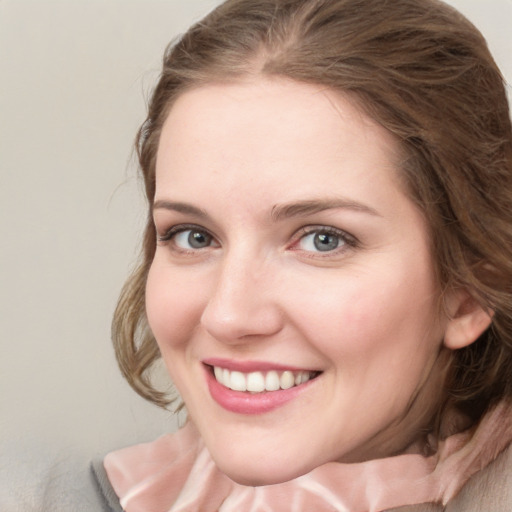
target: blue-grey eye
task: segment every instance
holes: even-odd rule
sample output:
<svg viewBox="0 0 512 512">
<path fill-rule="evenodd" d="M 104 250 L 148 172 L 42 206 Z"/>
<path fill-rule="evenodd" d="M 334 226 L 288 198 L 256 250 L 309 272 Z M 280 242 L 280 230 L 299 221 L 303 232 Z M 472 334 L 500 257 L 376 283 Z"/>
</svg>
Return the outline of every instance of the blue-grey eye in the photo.
<svg viewBox="0 0 512 512">
<path fill-rule="evenodd" d="M 188 229 L 177 233 L 174 237 L 174 243 L 180 248 L 188 250 L 191 249 L 200 249 L 205 248 L 210 246 L 212 242 L 212 237 L 207 232 L 192 229 Z"/>
<path fill-rule="evenodd" d="M 317 252 L 326 252 L 335 250 L 345 243 L 341 236 L 334 233 L 330 233 L 325 231 L 314 231 L 302 237 L 299 243 L 299 246 L 301 250 Z"/>
</svg>

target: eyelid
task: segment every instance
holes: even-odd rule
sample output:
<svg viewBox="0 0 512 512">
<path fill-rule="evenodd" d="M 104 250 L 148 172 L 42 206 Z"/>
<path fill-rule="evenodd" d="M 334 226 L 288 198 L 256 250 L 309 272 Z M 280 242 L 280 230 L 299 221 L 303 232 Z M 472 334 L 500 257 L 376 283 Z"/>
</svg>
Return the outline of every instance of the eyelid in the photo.
<svg viewBox="0 0 512 512">
<path fill-rule="evenodd" d="M 337 236 L 344 242 L 344 245 L 331 251 L 327 251 L 324 253 L 313 251 L 302 251 L 315 254 L 315 257 L 328 257 L 346 251 L 359 245 L 359 242 L 357 238 L 349 233 L 339 228 L 333 226 L 319 225 L 311 225 L 309 226 L 304 226 L 297 230 L 292 239 L 291 250 L 301 251 L 301 249 L 294 247 L 306 236 L 316 233 L 324 233 Z"/>
<path fill-rule="evenodd" d="M 360 242 L 355 236 L 342 229 L 326 225 L 307 225 L 300 228 L 293 234 L 291 243 L 289 244 L 288 249 L 293 251 L 302 252 L 307 254 L 311 253 L 311 257 L 322 258 L 326 258 L 334 256 L 359 246 Z M 337 236 L 342 240 L 343 244 L 339 247 L 330 251 L 320 252 L 322 251 L 309 251 L 301 249 L 297 247 L 298 243 L 305 237 L 315 233 L 324 233 Z M 207 234 L 212 239 L 213 243 L 210 247 L 215 247 L 220 245 L 215 235 L 206 228 L 198 224 L 186 223 L 174 225 L 167 229 L 162 234 L 158 234 L 157 228 L 157 242 L 164 243 L 171 242 L 176 235 L 185 231 L 194 230 Z M 192 249 L 188 250 L 176 246 L 175 250 L 181 252 L 188 252 L 195 253 L 203 249 Z"/>
<path fill-rule="evenodd" d="M 186 224 L 179 224 L 171 226 L 168 230 L 167 228 L 164 233 L 160 235 L 157 229 L 157 240 L 160 242 L 168 242 L 172 240 L 174 236 L 185 231 L 194 230 L 199 232 L 203 232 L 209 236 L 218 243 L 216 237 L 207 229 L 200 225 L 194 224 L 184 223 Z"/>
</svg>

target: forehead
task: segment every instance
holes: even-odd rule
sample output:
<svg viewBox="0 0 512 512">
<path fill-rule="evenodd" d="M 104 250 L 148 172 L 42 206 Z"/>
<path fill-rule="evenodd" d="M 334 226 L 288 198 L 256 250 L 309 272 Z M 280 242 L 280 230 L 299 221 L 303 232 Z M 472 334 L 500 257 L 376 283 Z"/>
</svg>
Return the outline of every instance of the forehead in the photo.
<svg viewBox="0 0 512 512">
<path fill-rule="evenodd" d="M 355 195 L 368 194 L 370 185 L 374 195 L 402 193 L 396 177 L 401 153 L 400 146 L 391 134 L 367 116 L 352 99 L 319 85 L 304 84 L 282 79 L 256 79 L 240 83 L 207 85 L 181 94 L 171 109 L 162 131 L 157 158 L 157 196 L 169 189 L 176 195 L 193 187 L 198 195 L 201 188 L 210 187 L 210 192 L 225 186 L 237 190 L 237 194 L 247 193 L 250 199 L 253 184 L 265 185 L 269 193 L 291 195 L 324 195 L 330 189 Z M 275 201 L 295 198 L 274 197 Z"/>
<path fill-rule="evenodd" d="M 378 131 L 380 137 L 386 145 L 398 147 L 396 140 L 390 133 L 375 122 L 359 107 L 357 97 L 348 93 L 336 92 L 323 85 L 307 84 L 283 78 L 268 78 L 260 77 L 232 83 L 221 83 L 211 84 L 189 90 L 179 95 L 170 110 L 164 125 L 164 130 L 176 137 L 178 131 L 191 135 L 209 132 L 216 136 L 220 136 L 224 125 L 237 123 L 246 136 L 257 135 L 262 127 L 276 131 L 281 125 L 283 132 L 279 143 L 285 142 L 292 136 L 296 139 L 310 136 L 322 124 L 324 140 L 329 141 L 329 135 L 340 136 L 335 133 L 340 121 L 345 123 L 345 131 L 349 123 L 353 125 L 352 135 L 372 139 Z M 293 126 L 293 133 L 288 132 L 288 128 Z"/>
</svg>

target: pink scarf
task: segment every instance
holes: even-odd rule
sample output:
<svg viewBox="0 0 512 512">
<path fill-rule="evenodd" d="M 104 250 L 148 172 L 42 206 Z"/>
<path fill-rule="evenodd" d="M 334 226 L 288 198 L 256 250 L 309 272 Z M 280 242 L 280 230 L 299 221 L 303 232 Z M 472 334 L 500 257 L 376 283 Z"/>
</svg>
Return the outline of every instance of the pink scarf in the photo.
<svg viewBox="0 0 512 512">
<path fill-rule="evenodd" d="M 326 512 L 331 511 L 362 512 L 376 512 L 400 506 L 434 502 L 445 504 L 454 497 L 473 474 L 487 466 L 512 441 L 512 415 L 510 405 L 502 403 L 486 415 L 476 429 L 456 434 L 439 443 L 437 452 L 429 457 L 411 453 L 354 464 L 332 462 L 325 464 L 298 478 L 281 484 L 253 487 L 237 484 L 217 468 L 193 424 L 189 422 L 176 433 L 163 436 L 153 442 L 129 447 L 109 454 L 103 462 L 109 478 L 125 512 L 260 512 L 281 510 Z"/>
</svg>

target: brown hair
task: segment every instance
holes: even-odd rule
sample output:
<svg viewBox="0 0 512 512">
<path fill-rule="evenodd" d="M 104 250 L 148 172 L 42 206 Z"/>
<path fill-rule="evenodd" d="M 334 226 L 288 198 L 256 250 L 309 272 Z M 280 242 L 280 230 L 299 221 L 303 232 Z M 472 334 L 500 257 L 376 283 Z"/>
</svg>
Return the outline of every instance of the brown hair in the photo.
<svg viewBox="0 0 512 512">
<path fill-rule="evenodd" d="M 155 184 L 155 163 L 161 128 L 175 99 L 185 91 L 208 83 L 235 81 L 246 75 L 282 76 L 301 82 L 319 84 L 356 97 L 359 105 L 399 140 L 407 155 L 401 170 L 411 198 L 419 205 L 430 225 L 433 253 L 441 289 L 466 288 L 483 307 L 495 311 L 492 325 L 474 344 L 454 352 L 443 403 L 463 410 L 475 420 L 497 400 L 512 395 L 510 372 L 512 365 L 512 133 L 503 79 L 479 31 L 455 10 L 436 0 L 227 0 L 165 51 L 162 73 L 149 105 L 148 117 L 138 133 L 137 148 L 149 205 L 149 214 L 143 245 L 142 261 L 123 289 L 113 322 L 113 339 L 122 372 L 138 393 L 161 406 L 167 403 L 165 395 L 151 387 L 150 370 L 161 354 L 149 330 L 145 314 L 145 282 L 154 254 L 156 236 L 151 215 Z"/>
</svg>

